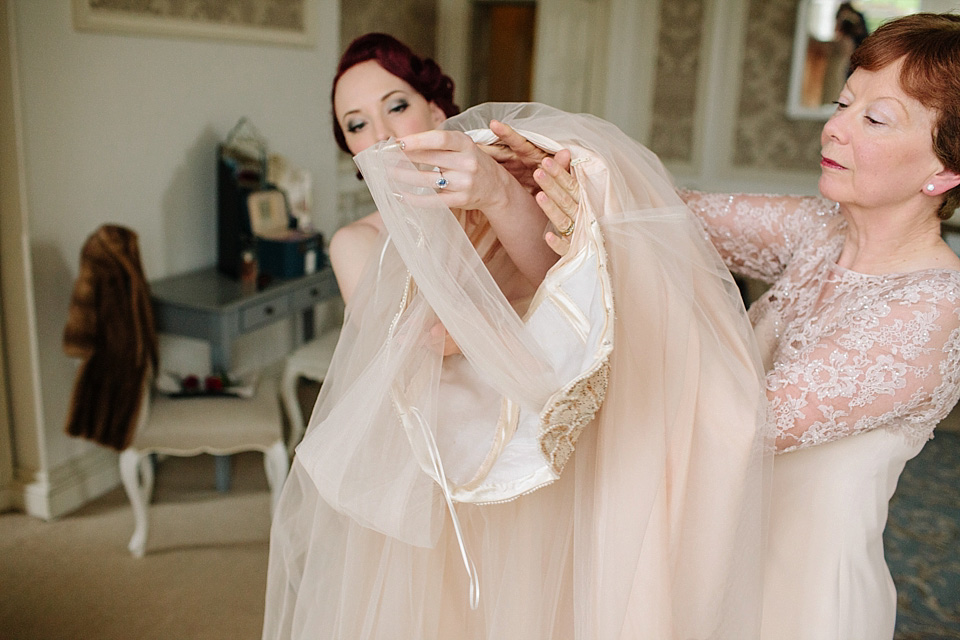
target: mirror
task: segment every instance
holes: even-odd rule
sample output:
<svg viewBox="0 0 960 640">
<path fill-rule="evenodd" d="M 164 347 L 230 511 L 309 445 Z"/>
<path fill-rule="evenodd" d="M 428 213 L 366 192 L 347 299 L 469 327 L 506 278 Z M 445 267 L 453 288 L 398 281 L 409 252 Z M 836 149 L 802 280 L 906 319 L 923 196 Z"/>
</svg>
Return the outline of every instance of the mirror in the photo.
<svg viewBox="0 0 960 640">
<path fill-rule="evenodd" d="M 955 12 L 960 10 L 960 0 L 801 0 L 799 4 L 787 108 L 788 116 L 795 119 L 827 119 L 834 111 L 833 103 L 842 88 L 848 74 L 849 58 L 856 45 L 879 25 L 892 18 L 918 12 Z"/>
</svg>

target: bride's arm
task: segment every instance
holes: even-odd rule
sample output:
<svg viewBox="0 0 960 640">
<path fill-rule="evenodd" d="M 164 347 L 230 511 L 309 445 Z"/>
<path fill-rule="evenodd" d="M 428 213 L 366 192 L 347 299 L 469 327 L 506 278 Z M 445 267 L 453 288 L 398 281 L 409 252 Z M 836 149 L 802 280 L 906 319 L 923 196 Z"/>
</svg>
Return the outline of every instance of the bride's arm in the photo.
<svg viewBox="0 0 960 640">
<path fill-rule="evenodd" d="M 780 275 L 809 228 L 812 217 L 829 212 L 833 204 L 819 198 L 796 196 L 705 193 L 679 189 L 678 194 L 700 220 L 712 242 L 730 271 L 771 282 Z M 562 152 L 553 157 L 545 156 L 538 160 L 532 151 L 533 145 L 509 127 L 498 123 L 498 135 L 509 151 L 497 155 L 498 159 L 515 172 L 528 173 L 541 190 L 536 197 L 538 204 L 557 229 L 564 229 L 572 220 L 577 208 L 578 186 L 575 179 L 569 172 L 569 153 Z M 569 244 L 554 234 L 546 234 L 547 243 L 557 254 L 564 255 Z"/>
<path fill-rule="evenodd" d="M 339 229 L 332 236 L 329 249 L 329 257 L 344 303 L 348 304 L 361 277 L 365 264 L 377 245 L 378 236 L 384 227 L 379 212 L 375 212 Z"/>
<path fill-rule="evenodd" d="M 480 150 L 468 135 L 455 131 L 427 131 L 402 138 L 404 152 L 411 161 L 439 167 L 448 185 L 437 191 L 446 206 L 452 209 L 475 209 L 483 212 L 504 249 L 525 278 L 535 286 L 539 284 L 551 266 L 556 262 L 557 256 L 543 240 L 543 233 L 548 221 L 530 192 L 492 158 Z M 432 184 L 440 174 L 426 172 L 426 179 Z"/>
</svg>

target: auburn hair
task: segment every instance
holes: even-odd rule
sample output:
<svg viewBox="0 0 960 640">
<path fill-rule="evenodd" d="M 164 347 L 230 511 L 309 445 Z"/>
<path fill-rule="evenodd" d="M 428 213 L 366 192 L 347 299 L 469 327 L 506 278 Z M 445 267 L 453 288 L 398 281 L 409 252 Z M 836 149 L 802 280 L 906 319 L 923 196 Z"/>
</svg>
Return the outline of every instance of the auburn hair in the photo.
<svg viewBox="0 0 960 640">
<path fill-rule="evenodd" d="M 859 68 L 869 71 L 876 71 L 903 59 L 899 82 L 906 93 L 937 114 L 932 134 L 934 152 L 946 169 L 960 173 L 960 70 L 960 14 L 917 13 L 898 18 L 882 25 L 866 38 L 851 56 L 851 72 Z M 960 185 L 947 192 L 937 215 L 942 219 L 948 219 L 960 204 Z"/>
<path fill-rule="evenodd" d="M 454 81 L 442 72 L 439 66 L 432 59 L 419 57 L 406 45 L 392 36 L 382 33 L 368 33 L 353 40 L 341 56 L 331 88 L 331 106 L 333 103 L 338 81 L 346 71 L 356 65 L 373 59 L 385 70 L 406 82 L 429 102 L 436 104 L 448 118 L 458 114 L 460 110 L 453 100 Z M 343 151 L 350 153 L 342 128 L 334 113 L 332 118 L 334 135 L 338 145 Z"/>
</svg>

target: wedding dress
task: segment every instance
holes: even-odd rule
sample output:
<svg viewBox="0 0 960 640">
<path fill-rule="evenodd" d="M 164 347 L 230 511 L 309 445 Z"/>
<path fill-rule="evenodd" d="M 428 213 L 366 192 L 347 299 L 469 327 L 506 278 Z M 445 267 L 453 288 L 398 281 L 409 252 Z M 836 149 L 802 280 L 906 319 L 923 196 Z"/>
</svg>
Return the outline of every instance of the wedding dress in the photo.
<svg viewBox="0 0 960 640">
<path fill-rule="evenodd" d="M 749 308 L 767 373 L 767 384 L 781 453 L 776 458 L 771 503 L 768 556 L 765 564 L 763 638 L 773 640 L 890 640 L 894 634 L 897 595 L 884 556 L 882 537 L 891 498 L 906 461 L 916 455 L 960 397 L 960 271 L 929 269 L 907 273 L 872 275 L 848 270 L 836 265 L 848 228 L 835 203 L 819 198 L 683 193 L 682 197 L 701 216 L 713 242 L 731 269 L 772 283 L 772 287 Z"/>
<path fill-rule="evenodd" d="M 486 143 L 494 140 L 487 126 L 492 118 L 507 123 L 547 150 L 570 149 L 582 193 L 570 250 L 535 289 L 524 282 L 477 212 L 450 212 L 435 195 L 404 183 L 413 168 L 396 143 L 380 143 L 356 158 L 387 227 L 346 312 L 343 332 L 273 520 L 263 638 L 520 640 L 749 639 L 759 637 L 763 542 L 771 448 L 760 358 L 736 285 L 654 155 L 606 122 L 537 105 L 491 104 L 472 109 L 445 123 Z M 436 323 L 442 322 L 463 353 L 443 358 Z"/>
</svg>

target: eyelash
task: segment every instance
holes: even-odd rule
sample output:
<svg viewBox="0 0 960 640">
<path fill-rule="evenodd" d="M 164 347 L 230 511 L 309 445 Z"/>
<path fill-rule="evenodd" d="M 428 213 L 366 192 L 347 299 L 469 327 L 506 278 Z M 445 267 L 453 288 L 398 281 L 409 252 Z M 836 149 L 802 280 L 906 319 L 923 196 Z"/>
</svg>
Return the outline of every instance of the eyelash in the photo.
<svg viewBox="0 0 960 640">
<path fill-rule="evenodd" d="M 402 113 L 409 107 L 409 103 L 406 101 L 401 101 L 389 109 L 389 113 Z M 355 133 L 361 130 L 366 125 L 365 121 L 353 124 L 349 124 L 346 129 L 348 133 Z"/>
<path fill-rule="evenodd" d="M 863 116 L 870 124 L 877 125 L 881 125 L 885 124 L 885 123 L 875 119 L 868 116 Z M 838 111 L 847 108 L 848 105 L 839 101 L 833 101 L 833 103 L 836 107 Z"/>
</svg>

